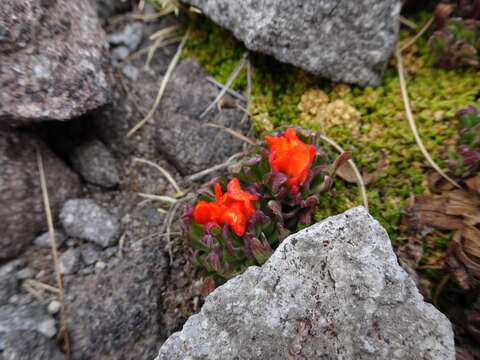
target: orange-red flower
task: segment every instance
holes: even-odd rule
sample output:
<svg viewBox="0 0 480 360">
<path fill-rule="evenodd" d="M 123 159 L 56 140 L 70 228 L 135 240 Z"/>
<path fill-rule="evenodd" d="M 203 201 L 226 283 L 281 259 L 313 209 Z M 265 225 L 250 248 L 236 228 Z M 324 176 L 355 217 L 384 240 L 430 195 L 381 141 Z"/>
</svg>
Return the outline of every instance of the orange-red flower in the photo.
<svg viewBox="0 0 480 360">
<path fill-rule="evenodd" d="M 269 157 L 269 162 L 273 171 L 281 172 L 288 176 L 288 183 L 293 193 L 299 193 L 299 186 L 303 184 L 306 179 L 315 156 L 315 146 L 306 144 L 299 139 L 294 128 L 288 128 L 282 136 L 267 136 L 266 141 L 269 147 L 270 152 Z"/>
<path fill-rule="evenodd" d="M 236 235 L 244 236 L 247 222 L 253 214 L 255 210 L 253 202 L 258 199 L 257 196 L 243 190 L 242 191 L 240 183 L 237 178 L 233 178 L 227 185 L 227 191 L 224 194 L 219 183 L 214 184 L 215 198 L 215 202 L 199 201 L 196 205 L 193 212 L 194 220 L 200 225 L 213 224 L 221 225 L 228 224 Z"/>
</svg>

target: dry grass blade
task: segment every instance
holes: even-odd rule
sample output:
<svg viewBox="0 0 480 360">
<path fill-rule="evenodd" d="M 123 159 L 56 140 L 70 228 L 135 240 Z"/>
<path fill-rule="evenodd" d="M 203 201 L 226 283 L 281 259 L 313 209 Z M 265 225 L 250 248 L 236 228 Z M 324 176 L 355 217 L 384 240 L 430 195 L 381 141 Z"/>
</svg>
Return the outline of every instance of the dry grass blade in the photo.
<svg viewBox="0 0 480 360">
<path fill-rule="evenodd" d="M 167 38 L 169 36 L 176 33 L 176 31 L 181 27 L 178 25 L 171 25 L 173 26 L 169 26 L 155 32 L 154 34 L 150 35 L 149 39 L 153 41 L 154 40 Z"/>
<path fill-rule="evenodd" d="M 52 286 L 38 281 L 33 279 L 28 279 L 24 281 L 30 286 L 34 288 L 37 288 L 46 291 L 56 294 L 59 294 L 60 292 L 58 288 Z"/>
<path fill-rule="evenodd" d="M 159 42 L 160 43 L 155 42 L 151 45 L 143 48 L 133 53 L 128 56 L 127 61 L 131 61 L 140 57 L 145 54 L 148 54 L 149 57 L 151 52 L 155 53 L 154 52 L 160 48 L 176 43 L 182 40 L 182 37 L 175 37 L 170 38 L 166 39 L 162 39 L 164 40 Z"/>
<path fill-rule="evenodd" d="M 364 206 L 368 211 L 368 199 L 364 182 L 362 176 L 359 171 L 356 165 L 352 159 L 351 158 L 348 162 L 348 163 L 351 167 L 354 173 L 357 180 L 357 183 L 359 187 L 363 202 Z M 338 151 L 341 153 L 345 152 L 343 148 L 334 141 L 331 139 L 323 135 L 320 135 L 320 138 L 336 149 Z"/>
<path fill-rule="evenodd" d="M 138 192 L 137 195 L 143 198 L 152 200 L 156 200 L 161 201 L 166 203 L 175 204 L 178 200 L 174 198 L 168 196 L 162 195 L 157 195 L 144 193 Z"/>
<path fill-rule="evenodd" d="M 241 152 L 233 155 L 223 163 L 216 165 L 191 175 L 186 179 L 189 181 L 195 181 L 200 179 L 209 174 L 227 167 L 234 164 L 235 160 L 245 155 L 245 152 Z"/>
<path fill-rule="evenodd" d="M 127 137 L 130 137 L 144 125 L 153 115 L 157 109 L 159 105 L 166 88 L 166 86 L 172 74 L 174 69 L 180 58 L 181 53 L 184 46 L 188 38 L 191 31 L 191 27 L 189 27 L 182 39 L 177 49 L 177 51 L 170 63 L 167 71 L 165 75 L 162 80 L 157 96 L 153 105 L 151 109 L 147 115 L 134 127 L 128 132 Z"/>
<path fill-rule="evenodd" d="M 430 165 L 434 169 L 443 177 L 452 184 L 458 188 L 462 187 L 452 179 L 435 163 L 426 149 L 420 137 L 417 129 L 415 123 L 411 109 L 405 80 L 403 64 L 400 50 L 396 48 L 395 53 L 400 84 L 403 102 L 407 119 L 414 136 L 416 142 L 420 150 Z"/>
<path fill-rule="evenodd" d="M 246 61 L 247 75 L 247 105 L 245 113 L 240 123 L 242 124 L 246 121 L 248 120 L 251 108 L 251 103 L 252 83 L 252 68 L 251 63 L 248 57 L 247 57 Z"/>
<path fill-rule="evenodd" d="M 400 52 L 401 51 L 403 51 L 415 43 L 429 28 L 433 23 L 434 22 L 434 18 L 433 17 L 429 19 L 429 20 L 415 36 L 408 40 L 403 43 L 404 44 L 399 45 Z"/>
<path fill-rule="evenodd" d="M 204 111 L 199 117 L 201 119 L 207 115 L 224 96 L 230 88 L 235 80 L 238 76 L 243 68 L 245 63 L 247 54 L 245 53 L 239 63 L 230 75 L 226 83 L 214 100 Z"/>
<path fill-rule="evenodd" d="M 234 90 L 230 89 L 227 89 L 227 93 L 235 98 L 239 99 L 238 100 L 246 102 L 247 101 L 244 96 Z M 208 76 L 207 79 L 207 81 L 219 88 L 221 89 L 225 88 L 225 85 L 217 81 L 217 80 L 210 76 Z"/>
<path fill-rule="evenodd" d="M 66 318 L 65 314 L 64 293 L 63 285 L 61 275 L 59 271 L 59 266 L 56 240 L 48 192 L 42 156 L 40 149 L 36 149 L 38 169 L 39 171 L 42 194 L 48 229 L 50 241 L 57 287 L 59 292 L 60 310 L 60 329 L 59 334 L 63 336 L 64 344 L 64 349 L 68 359 L 70 359 L 70 345 L 67 326 Z"/>
<path fill-rule="evenodd" d="M 146 164 L 151 166 L 155 168 L 161 172 L 162 174 L 169 182 L 173 187 L 177 193 L 178 195 L 182 195 L 184 193 L 179 186 L 171 174 L 165 169 L 159 165 L 151 161 L 145 159 L 134 157 L 133 160 L 135 162 Z"/>
<path fill-rule="evenodd" d="M 412 30 L 416 30 L 418 28 L 417 24 L 412 21 L 408 19 L 403 16 L 400 16 L 400 22 L 401 24 L 406 26 L 412 29 Z"/>
<path fill-rule="evenodd" d="M 251 145 L 255 145 L 255 142 L 251 139 L 245 136 L 239 132 L 230 128 L 217 124 L 211 123 L 207 123 L 202 126 L 204 126 L 211 127 L 220 129 L 241 140 Z"/>
</svg>

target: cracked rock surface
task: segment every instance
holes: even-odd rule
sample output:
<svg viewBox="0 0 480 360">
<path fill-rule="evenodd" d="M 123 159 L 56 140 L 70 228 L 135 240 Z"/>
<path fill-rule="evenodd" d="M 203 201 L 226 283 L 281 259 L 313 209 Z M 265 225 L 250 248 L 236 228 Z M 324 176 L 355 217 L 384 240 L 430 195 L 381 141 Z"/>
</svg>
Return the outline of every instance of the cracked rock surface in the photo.
<svg viewBox="0 0 480 360">
<path fill-rule="evenodd" d="M 396 40 L 398 32 L 401 0 L 387 0 L 383 1 L 369 0 L 346 1 L 342 0 L 291 0 L 287 1 L 269 0 L 183 0 L 201 9 L 204 14 L 220 25 L 230 30 L 239 39 L 243 41 L 248 49 L 272 55 L 280 61 L 290 63 L 310 72 L 326 77 L 334 81 L 341 81 L 363 85 L 379 85 Z"/>
<path fill-rule="evenodd" d="M 181 331 L 172 335 L 161 348 L 157 360 L 187 359 L 191 360 L 270 359 L 455 359 L 452 327 L 448 319 L 431 305 L 424 302 L 413 281 L 398 264 L 386 231 L 360 206 L 337 216 L 332 217 L 288 237 L 262 267 L 251 267 L 243 274 L 229 281 L 209 295 L 200 313 L 189 318 Z"/>
<path fill-rule="evenodd" d="M 110 87 L 107 81 L 107 61 L 105 56 L 106 44 L 105 36 L 89 0 L 67 0 L 63 1 L 47 0 L 42 1 L 32 0 L 2 0 L 0 9 L 0 122 L 15 125 L 21 125 L 48 120 L 68 120 L 106 104 L 110 98 Z"/>
</svg>

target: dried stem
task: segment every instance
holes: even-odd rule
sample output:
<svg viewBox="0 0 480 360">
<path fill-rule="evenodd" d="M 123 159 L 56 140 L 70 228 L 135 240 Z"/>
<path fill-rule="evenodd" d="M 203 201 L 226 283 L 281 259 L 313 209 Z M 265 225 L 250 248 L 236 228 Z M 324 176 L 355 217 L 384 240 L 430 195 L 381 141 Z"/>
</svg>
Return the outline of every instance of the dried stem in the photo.
<svg viewBox="0 0 480 360">
<path fill-rule="evenodd" d="M 412 29 L 412 30 L 416 30 L 418 28 L 417 24 L 412 21 L 408 19 L 403 16 L 400 16 L 400 22 L 401 24 L 406 26 Z"/>
<path fill-rule="evenodd" d="M 158 195 L 143 193 L 140 192 L 136 194 L 143 198 L 152 200 L 156 200 L 161 201 L 166 203 L 175 204 L 178 200 L 172 197 L 167 196 L 163 195 Z"/>
<path fill-rule="evenodd" d="M 228 94 L 237 99 L 241 101 L 246 102 L 246 100 L 244 96 L 236 91 L 231 89 L 228 89 L 227 92 Z M 210 76 L 208 76 L 207 79 L 207 81 L 214 85 L 218 88 L 222 89 L 225 88 L 225 85 L 221 83 L 214 78 Z"/>
<path fill-rule="evenodd" d="M 357 180 L 357 183 L 360 189 L 361 194 L 364 205 L 367 210 L 368 210 L 368 199 L 364 182 L 362 176 L 359 171 L 356 165 L 352 159 L 349 159 L 348 162 L 354 173 Z M 344 150 L 344 149 L 334 141 L 324 135 L 320 135 L 320 138 L 336 149 L 338 151 L 343 154 Z"/>
<path fill-rule="evenodd" d="M 202 113 L 199 117 L 201 119 L 205 117 L 215 106 L 223 97 L 231 86 L 240 73 L 244 66 L 246 59 L 246 53 L 245 53 L 239 63 L 230 75 L 226 83 L 214 100 Z"/>
<path fill-rule="evenodd" d="M 246 110 L 240 123 L 241 124 L 245 123 L 248 120 L 251 108 L 251 104 L 252 84 L 252 68 L 251 63 L 248 57 L 246 58 L 247 78 L 247 93 L 246 95 L 247 99 Z"/>
<path fill-rule="evenodd" d="M 162 80 L 159 90 L 158 94 L 152 107 L 148 114 L 136 125 L 128 132 L 127 137 L 130 137 L 144 125 L 153 115 L 157 109 L 159 105 L 166 88 L 166 86 L 172 74 L 174 69 L 180 58 L 181 53 L 184 46 L 188 38 L 191 31 L 191 27 L 189 27 L 182 39 L 177 49 L 177 51 L 170 63 L 167 71 Z"/>
<path fill-rule="evenodd" d="M 189 181 L 195 181 L 200 179 L 209 174 L 214 172 L 225 168 L 231 165 L 233 165 L 235 160 L 245 155 L 245 152 L 241 152 L 233 155 L 223 163 L 216 165 L 191 175 L 186 179 Z"/>
<path fill-rule="evenodd" d="M 151 161 L 145 159 L 134 157 L 133 160 L 135 162 L 146 164 L 151 166 L 155 168 L 161 172 L 162 174 L 169 182 L 173 187 L 177 193 L 178 194 L 182 196 L 183 192 L 171 174 L 165 169 L 159 165 Z"/>
<path fill-rule="evenodd" d="M 64 292 L 62 280 L 59 268 L 56 239 L 49 198 L 41 151 L 38 147 L 36 150 L 37 156 L 37 161 L 40 177 L 41 188 L 49 235 L 54 268 L 56 279 L 56 284 L 59 292 L 60 308 L 60 329 L 59 334 L 63 336 L 64 344 L 64 350 L 69 360 L 70 358 L 70 344 L 65 313 Z"/>
<path fill-rule="evenodd" d="M 202 126 L 204 126 L 211 127 L 220 129 L 241 140 L 246 143 L 247 143 L 251 145 L 255 145 L 255 142 L 249 138 L 239 132 L 235 130 L 218 124 L 211 123 L 207 123 Z"/>
<path fill-rule="evenodd" d="M 404 71 L 402 59 L 400 50 L 396 49 L 395 53 L 400 84 L 403 102 L 407 119 L 413 134 L 416 142 L 420 150 L 429 164 L 434 169 L 444 178 L 452 184 L 458 188 L 461 188 L 459 184 L 449 177 L 434 161 L 426 149 L 419 135 L 414 119 L 411 109 L 404 75 Z"/>
<path fill-rule="evenodd" d="M 429 19 L 429 20 L 415 36 L 408 40 L 403 44 L 399 46 L 400 51 L 403 51 L 415 43 L 429 28 L 433 23 L 434 19 L 433 17 Z"/>
</svg>

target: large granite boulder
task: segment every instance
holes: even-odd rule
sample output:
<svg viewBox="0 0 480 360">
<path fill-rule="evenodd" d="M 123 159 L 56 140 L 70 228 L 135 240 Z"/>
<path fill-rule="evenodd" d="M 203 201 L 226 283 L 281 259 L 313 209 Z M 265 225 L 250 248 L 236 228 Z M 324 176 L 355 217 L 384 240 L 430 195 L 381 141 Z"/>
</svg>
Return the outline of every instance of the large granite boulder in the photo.
<svg viewBox="0 0 480 360">
<path fill-rule="evenodd" d="M 288 237 L 262 267 L 251 267 L 243 274 L 229 281 L 208 296 L 200 313 L 189 318 L 182 331 L 172 335 L 162 346 L 157 360 L 294 359 L 402 359 L 417 359 L 454 360 L 455 354 L 452 328 L 448 319 L 431 305 L 424 302 L 413 281 L 398 264 L 386 231 L 361 206 L 314 225 Z"/>
<path fill-rule="evenodd" d="M 3 0 L 0 9 L 0 85 L 0 121 L 15 125 L 36 122 L 49 119 L 68 120 L 107 103 L 110 96 L 110 90 L 105 72 L 106 58 L 103 53 L 107 46 L 104 33 L 89 0 L 47 0 L 43 1 L 33 0 Z"/>
<path fill-rule="evenodd" d="M 330 0 L 291 0 L 287 1 L 267 0 L 182 0 L 201 9 L 203 13 L 220 25 L 232 31 L 236 37 L 244 42 L 247 48 L 272 55 L 280 61 L 290 63 L 313 73 L 321 75 L 335 81 L 340 81 L 363 85 L 377 85 L 381 82 L 382 76 L 394 47 L 398 32 L 401 0 L 387 0 L 383 1 L 369 0 L 348 1 Z"/>
<path fill-rule="evenodd" d="M 42 154 L 47 185 L 49 192 L 50 204 L 54 217 L 58 214 L 60 208 L 67 199 L 77 196 L 80 190 L 80 184 L 79 177 L 73 172 L 40 140 L 28 134 L 14 131 L 0 131 L 0 240 L 0 261 L 16 256 L 29 244 L 35 239 L 35 235 L 47 229 L 47 225 L 42 197 L 36 153 L 36 149 L 40 150 Z"/>
</svg>

